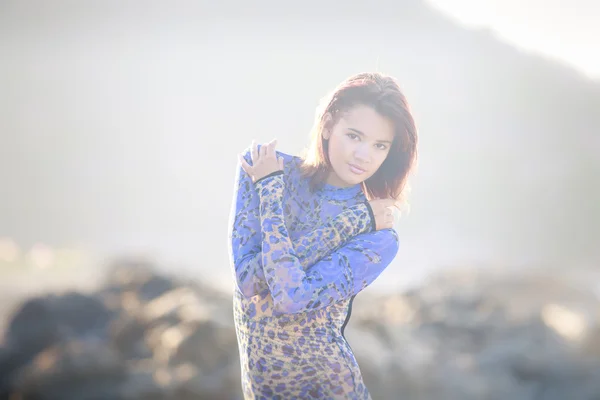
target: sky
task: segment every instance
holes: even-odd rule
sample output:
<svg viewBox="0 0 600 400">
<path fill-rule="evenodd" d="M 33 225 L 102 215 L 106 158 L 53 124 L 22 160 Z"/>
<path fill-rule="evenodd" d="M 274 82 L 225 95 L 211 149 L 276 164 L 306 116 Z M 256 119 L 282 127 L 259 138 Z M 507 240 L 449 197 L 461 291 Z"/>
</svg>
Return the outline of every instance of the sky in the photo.
<svg viewBox="0 0 600 400">
<path fill-rule="evenodd" d="M 487 27 L 496 32 L 499 37 L 521 48 L 538 52 L 569 64 L 592 79 L 600 79 L 600 17 L 600 1 L 596 0 L 427 0 L 436 7 L 456 18 L 464 24 L 474 27 Z"/>
</svg>

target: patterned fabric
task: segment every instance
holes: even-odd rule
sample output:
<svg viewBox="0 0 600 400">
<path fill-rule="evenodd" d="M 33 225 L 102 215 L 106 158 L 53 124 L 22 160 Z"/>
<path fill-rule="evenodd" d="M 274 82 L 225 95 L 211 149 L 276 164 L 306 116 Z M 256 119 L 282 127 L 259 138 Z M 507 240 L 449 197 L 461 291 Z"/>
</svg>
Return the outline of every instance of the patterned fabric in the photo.
<svg viewBox="0 0 600 400">
<path fill-rule="evenodd" d="M 300 158 L 277 152 L 285 161 L 285 170 L 254 183 L 238 164 L 229 232 L 230 255 L 236 282 L 234 298 L 234 314 L 242 371 L 242 386 L 245 399 L 371 399 L 363 382 L 358 365 L 350 347 L 342 334 L 349 317 L 354 296 L 374 281 L 394 258 L 398 250 L 398 237 L 393 229 L 374 230 L 372 215 L 360 186 L 341 188 L 325 185 L 314 193 L 309 190 L 308 181 L 300 176 Z M 246 151 L 245 158 L 251 164 L 250 152 Z"/>
</svg>

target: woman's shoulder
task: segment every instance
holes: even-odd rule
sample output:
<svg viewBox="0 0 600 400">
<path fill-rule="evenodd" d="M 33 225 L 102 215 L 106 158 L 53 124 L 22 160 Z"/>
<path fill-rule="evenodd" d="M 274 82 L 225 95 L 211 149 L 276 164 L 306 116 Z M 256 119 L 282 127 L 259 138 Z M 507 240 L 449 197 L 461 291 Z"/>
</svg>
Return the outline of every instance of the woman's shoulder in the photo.
<svg viewBox="0 0 600 400">
<path fill-rule="evenodd" d="M 303 180 L 301 168 L 302 160 L 301 158 L 295 155 L 284 152 L 277 151 L 277 156 L 283 158 L 284 170 L 284 178 L 289 189 L 293 189 L 296 193 Z"/>
<path fill-rule="evenodd" d="M 284 162 L 284 164 L 290 164 L 290 166 L 299 167 L 302 161 L 300 157 L 296 155 L 291 154 L 279 151 L 276 151 L 277 155 L 282 158 L 283 158 Z"/>
</svg>

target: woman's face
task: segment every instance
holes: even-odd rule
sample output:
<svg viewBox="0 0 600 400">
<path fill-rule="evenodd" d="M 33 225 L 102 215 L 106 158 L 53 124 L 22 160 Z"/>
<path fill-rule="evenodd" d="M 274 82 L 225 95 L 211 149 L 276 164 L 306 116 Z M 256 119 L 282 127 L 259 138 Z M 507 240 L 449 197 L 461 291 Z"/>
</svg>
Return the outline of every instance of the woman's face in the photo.
<svg viewBox="0 0 600 400">
<path fill-rule="evenodd" d="M 366 106 L 358 106 L 343 114 L 333 128 L 323 131 L 323 137 L 329 140 L 329 157 L 332 168 L 327 179 L 327 183 L 339 187 L 346 187 L 361 183 L 373 175 L 385 160 L 389 152 L 394 136 L 394 127 L 392 122 L 378 113 L 373 108 Z"/>
</svg>

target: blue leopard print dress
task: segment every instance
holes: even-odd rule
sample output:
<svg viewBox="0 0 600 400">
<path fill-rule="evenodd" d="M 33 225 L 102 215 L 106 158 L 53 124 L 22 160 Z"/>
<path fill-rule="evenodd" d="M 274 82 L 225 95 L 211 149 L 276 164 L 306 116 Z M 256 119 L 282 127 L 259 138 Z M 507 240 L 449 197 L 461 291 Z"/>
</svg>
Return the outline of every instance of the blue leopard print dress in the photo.
<svg viewBox="0 0 600 400">
<path fill-rule="evenodd" d="M 309 191 L 308 180 L 300 176 L 300 158 L 277 152 L 285 160 L 284 170 L 270 175 L 254 183 L 238 163 L 229 228 L 230 256 L 236 282 L 234 297 L 234 317 L 240 355 L 244 399 L 371 399 L 363 381 L 359 367 L 351 349 L 344 337 L 344 328 L 350 316 L 353 297 L 374 281 L 396 256 L 398 249 L 398 237 L 393 229 L 375 230 L 372 212 L 360 187 L 338 188 L 327 184 L 315 192 Z M 251 164 L 250 152 L 246 150 L 244 157 Z"/>
</svg>

